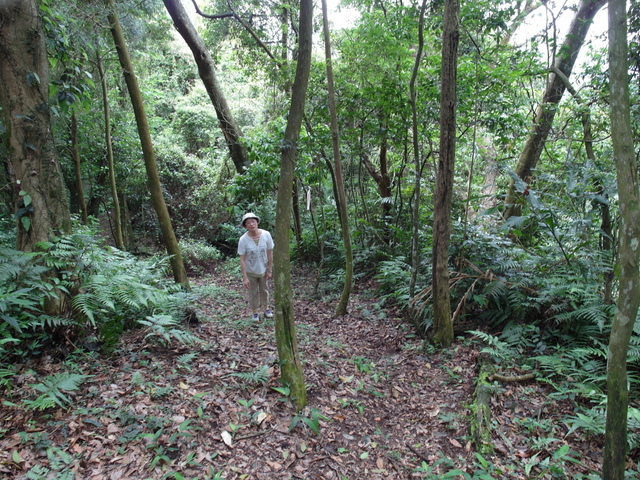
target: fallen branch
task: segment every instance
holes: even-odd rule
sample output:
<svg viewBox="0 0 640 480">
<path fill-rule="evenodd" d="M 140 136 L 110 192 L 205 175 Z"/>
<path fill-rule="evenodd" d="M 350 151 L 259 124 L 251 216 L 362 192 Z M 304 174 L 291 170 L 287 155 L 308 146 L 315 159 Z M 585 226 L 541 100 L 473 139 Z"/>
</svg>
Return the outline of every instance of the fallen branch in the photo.
<svg viewBox="0 0 640 480">
<path fill-rule="evenodd" d="M 520 375 L 510 376 L 506 376 L 495 373 L 486 378 L 491 382 L 495 381 L 504 382 L 521 382 L 536 379 L 536 373 L 531 373 Z"/>
</svg>

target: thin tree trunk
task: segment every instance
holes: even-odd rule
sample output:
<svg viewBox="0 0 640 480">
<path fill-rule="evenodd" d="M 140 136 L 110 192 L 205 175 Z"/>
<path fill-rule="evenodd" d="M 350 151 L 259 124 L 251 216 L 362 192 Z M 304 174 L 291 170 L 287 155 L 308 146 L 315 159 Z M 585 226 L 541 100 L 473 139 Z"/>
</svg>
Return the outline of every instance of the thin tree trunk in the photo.
<svg viewBox="0 0 640 480">
<path fill-rule="evenodd" d="M 304 106 L 310 71 L 312 46 L 312 27 L 313 5 L 312 0 L 300 0 L 299 54 L 294 83 L 292 89 L 291 102 L 281 154 L 281 166 L 276 211 L 274 262 L 275 320 L 276 337 L 282 378 L 282 383 L 290 389 L 290 398 L 296 410 L 301 410 L 306 404 L 307 400 L 303 369 L 298 350 L 291 283 L 289 236 L 292 205 L 291 196 L 297 152 L 297 144 L 304 113 Z"/>
<path fill-rule="evenodd" d="M 417 94 L 415 86 L 416 83 L 424 45 L 424 14 L 426 7 L 426 0 L 423 0 L 420 12 L 418 31 L 418 48 L 409 87 L 410 93 L 410 100 L 412 112 L 412 135 L 414 159 L 414 183 L 412 217 L 413 230 L 412 234 L 411 255 L 411 273 L 409 285 L 409 298 L 414 297 L 418 274 L 421 261 L 419 237 L 420 233 L 420 214 L 422 169 L 420 156 L 418 124 L 417 115 Z M 416 326 L 421 333 L 425 333 L 417 322 Z"/>
<path fill-rule="evenodd" d="M 630 114 L 626 0 L 610 0 L 609 5 L 610 114 L 613 151 L 616 165 L 618 193 L 620 209 L 619 252 L 619 294 L 610 337 L 607 367 L 607 406 L 603 468 L 603 478 L 607 480 L 623 480 L 625 476 L 625 466 L 627 447 L 627 416 L 628 412 L 627 359 L 628 348 L 640 302 L 640 272 L 638 268 L 640 261 L 640 249 L 637 242 L 640 237 L 640 204 L 637 166 L 635 157 Z"/>
<path fill-rule="evenodd" d="M 104 70 L 101 55 L 97 54 L 97 65 L 100 77 L 103 102 L 104 125 L 105 133 L 105 142 L 107 153 L 107 160 L 109 176 L 109 180 L 114 210 L 115 238 L 116 247 L 120 249 L 124 249 L 124 245 L 120 205 L 115 174 L 113 148 L 111 137 L 110 110 L 108 98 L 107 80 Z"/>
<path fill-rule="evenodd" d="M 301 220 L 299 196 L 299 187 L 298 189 L 299 181 L 297 178 L 294 178 L 292 196 L 292 207 L 293 229 L 296 242 L 298 249 L 298 253 L 301 258 L 305 258 L 305 246 L 303 245 Z"/>
<path fill-rule="evenodd" d="M 456 126 L 457 56 L 459 37 L 459 0 L 446 0 L 445 5 L 443 37 L 440 122 L 440 152 L 438 162 L 437 182 L 434 203 L 433 240 L 432 252 L 433 325 L 432 340 L 444 348 L 453 343 L 453 328 L 450 304 L 448 254 L 451 226 L 451 212 L 455 157 Z"/>
<path fill-rule="evenodd" d="M 78 197 L 78 201 L 81 214 L 81 221 L 83 225 L 86 225 L 88 221 L 87 206 L 84 194 L 84 190 L 82 178 L 81 161 L 79 152 L 77 114 L 74 109 L 72 113 L 70 130 L 72 155 L 73 159 L 76 189 Z"/>
<path fill-rule="evenodd" d="M 16 216 L 17 248 L 24 251 L 34 251 L 36 243 L 49 240 L 55 235 L 72 231 L 67 193 L 56 154 L 51 129 L 48 102 L 49 75 L 44 33 L 36 0 L 6 0 L 0 3 L 0 99 L 6 132 L 8 155 L 8 170 Z"/>
<path fill-rule="evenodd" d="M 553 70 L 561 71 L 566 78 L 570 77 L 574 64 L 588 32 L 595 15 L 606 2 L 606 0 L 582 0 L 577 10 L 574 19 L 563 43 L 559 48 L 557 57 L 549 77 L 547 86 L 543 94 L 541 102 L 537 109 L 533 126 L 520 155 L 514 171 L 522 181 L 528 182 L 533 170 L 536 166 L 551 128 L 560 101 L 566 88 L 565 83 Z M 507 197 L 505 201 L 506 210 L 504 216 L 505 220 L 512 216 L 521 214 L 513 179 L 510 183 Z"/>
<path fill-rule="evenodd" d="M 233 116 L 217 80 L 213 62 L 209 52 L 198 34 L 180 0 L 163 0 L 166 8 L 172 18 L 176 28 L 192 51 L 201 78 L 216 112 L 220 127 L 225 138 L 230 155 L 237 172 L 242 174 L 250 164 L 247 149 L 242 140 L 243 135 Z"/>
<path fill-rule="evenodd" d="M 336 185 L 339 198 L 338 207 L 338 212 L 341 223 L 342 232 L 345 254 L 345 278 L 342 293 L 336 308 L 336 316 L 342 316 L 346 314 L 352 287 L 353 277 L 353 256 L 345 191 L 343 179 L 339 145 L 339 135 L 336 110 L 335 95 L 331 57 L 331 48 L 328 24 L 326 0 L 322 0 L 323 26 L 325 49 L 325 58 L 327 78 L 328 96 L 333 151 L 335 167 Z"/>
<path fill-rule="evenodd" d="M 121 26 L 115 10 L 114 0 L 106 0 L 109 11 L 108 16 L 112 34 L 131 100 L 140 137 L 149 188 L 154 209 L 157 215 L 167 253 L 171 256 L 170 260 L 175 281 L 188 288 L 189 284 L 182 256 L 164 198 L 157 168 L 156 159 L 142 97 L 134 71 L 133 65 L 130 58 Z"/>
</svg>

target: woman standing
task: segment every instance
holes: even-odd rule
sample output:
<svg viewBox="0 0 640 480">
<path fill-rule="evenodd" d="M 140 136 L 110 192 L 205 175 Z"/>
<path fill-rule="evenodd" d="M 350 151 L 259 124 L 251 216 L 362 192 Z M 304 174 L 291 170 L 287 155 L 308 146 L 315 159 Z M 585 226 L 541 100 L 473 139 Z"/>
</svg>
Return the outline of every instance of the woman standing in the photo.
<svg viewBox="0 0 640 480">
<path fill-rule="evenodd" d="M 267 288 L 267 282 L 272 276 L 274 243 L 270 233 L 258 227 L 260 220 L 254 213 L 247 213 L 243 216 L 241 224 L 247 231 L 239 238 L 238 250 L 244 286 L 248 289 L 249 301 L 249 306 L 252 311 L 252 317 L 254 321 L 259 320 L 259 312 L 264 311 L 265 317 L 270 318 L 274 316 L 269 306 L 269 294 Z"/>
</svg>

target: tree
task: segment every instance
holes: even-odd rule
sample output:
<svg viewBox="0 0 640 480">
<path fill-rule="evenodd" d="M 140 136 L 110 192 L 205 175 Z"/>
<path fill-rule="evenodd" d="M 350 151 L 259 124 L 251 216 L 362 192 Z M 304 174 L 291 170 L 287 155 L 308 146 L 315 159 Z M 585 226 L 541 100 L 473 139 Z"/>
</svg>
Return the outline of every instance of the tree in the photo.
<svg viewBox="0 0 640 480">
<path fill-rule="evenodd" d="M 24 251 L 33 251 L 37 242 L 50 240 L 55 234 L 68 233 L 71 229 L 70 215 L 66 190 L 55 151 L 51 129 L 48 97 L 49 81 L 48 61 L 44 33 L 39 10 L 35 0 L 6 0 L 0 3 L 0 102 L 4 116 L 8 149 L 8 167 L 17 223 L 17 248 Z"/>
<path fill-rule="evenodd" d="M 291 222 L 291 196 L 297 152 L 297 144 L 304 114 L 305 97 L 309 78 L 312 48 L 312 27 L 313 5 L 312 0 L 300 0 L 299 53 L 294 82 L 292 88 L 290 108 L 281 151 L 281 166 L 276 211 L 274 262 L 275 317 L 276 338 L 283 384 L 290 388 L 291 400 L 296 410 L 301 410 L 306 404 L 306 390 L 303 371 L 298 351 L 291 285 L 289 234 Z"/>
<path fill-rule="evenodd" d="M 527 182 L 536 166 L 553 123 L 559 103 L 566 88 L 566 83 L 556 71 L 561 72 L 566 78 L 570 77 L 574 64 L 588 32 L 594 17 L 607 0 L 582 0 L 576 11 L 574 18 L 549 75 L 548 82 L 537 110 L 531 131 L 521 152 L 514 170 L 517 176 L 524 181 Z M 507 209 L 504 216 L 505 220 L 514 215 L 518 215 L 520 210 L 518 205 L 513 179 L 509 186 L 509 190 L 505 203 Z"/>
<path fill-rule="evenodd" d="M 440 144 L 434 207 L 432 258 L 433 322 L 432 340 L 445 348 L 453 343 L 453 329 L 451 313 L 449 285 L 449 240 L 451 228 L 451 212 L 456 140 L 456 108 L 457 56 L 459 37 L 459 14 L 460 8 L 458 0 L 446 0 L 445 5 L 442 53 Z"/>
<path fill-rule="evenodd" d="M 638 268 L 640 257 L 638 242 L 640 235 L 640 202 L 637 167 L 634 149 L 630 115 L 626 0 L 610 0 L 609 8 L 610 113 L 612 141 L 616 167 L 620 214 L 619 243 L 619 292 L 610 336 L 607 366 L 607 406 L 603 478 L 609 480 L 623 480 L 625 476 L 625 463 L 627 448 L 627 414 L 628 410 L 627 351 L 640 304 L 640 272 Z"/>
<path fill-rule="evenodd" d="M 101 91 L 103 102 L 104 127 L 105 131 L 105 142 L 109 181 L 114 209 L 115 239 L 116 247 L 123 250 L 125 246 L 122 226 L 122 219 L 115 172 L 113 148 L 111 134 L 111 122 L 110 109 L 108 97 L 107 80 L 103 65 L 101 53 L 97 52 L 97 66 L 100 78 Z"/>
<path fill-rule="evenodd" d="M 325 60 L 326 66 L 331 135 L 335 169 L 335 178 L 336 190 L 338 195 L 337 204 L 341 227 L 345 253 L 345 279 L 342 293 L 336 309 L 336 316 L 342 316 L 346 314 L 353 281 L 353 258 L 349 222 L 340 155 L 338 125 L 336 111 L 335 93 L 331 55 L 331 49 L 326 0 L 322 0 L 323 26 L 325 49 Z"/>
<path fill-rule="evenodd" d="M 108 16 L 112 34 L 129 93 L 135 116 L 142 148 L 148 184 L 154 209 L 157 215 L 167 253 L 172 256 L 170 260 L 175 281 L 187 287 L 189 284 L 181 252 L 175 235 L 163 194 L 156 163 L 155 155 L 141 92 L 135 75 L 134 68 L 129 55 L 124 36 L 115 8 L 114 0 L 106 0 L 109 11 Z"/>
<path fill-rule="evenodd" d="M 424 45 L 424 15 L 426 7 L 426 0 L 423 0 L 420 12 L 418 30 L 418 46 L 413 70 L 409 86 L 410 94 L 410 100 L 412 112 L 412 130 L 415 177 L 412 214 L 413 218 L 413 231 L 411 249 L 411 275 L 409 283 L 409 296 L 413 298 L 415 291 L 415 287 L 421 258 L 419 240 L 419 230 L 420 225 L 419 216 L 421 199 L 420 195 L 422 176 L 422 162 L 420 154 L 418 125 L 416 81 L 422 58 Z"/>
<path fill-rule="evenodd" d="M 242 174 L 250 162 L 247 149 L 242 140 L 242 133 L 233 116 L 217 79 L 213 62 L 210 54 L 191 22 L 180 0 L 164 0 L 165 7 L 171 16 L 176 28 L 192 51 L 202 81 L 213 105 L 223 134 L 227 144 L 231 158 L 238 173 Z"/>
</svg>

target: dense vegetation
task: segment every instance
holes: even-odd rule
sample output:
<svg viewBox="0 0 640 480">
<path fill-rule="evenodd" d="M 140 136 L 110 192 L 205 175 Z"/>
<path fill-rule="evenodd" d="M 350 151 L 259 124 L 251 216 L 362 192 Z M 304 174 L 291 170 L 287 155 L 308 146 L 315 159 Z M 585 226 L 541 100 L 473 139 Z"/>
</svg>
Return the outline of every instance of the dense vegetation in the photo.
<svg viewBox="0 0 640 480">
<path fill-rule="evenodd" d="M 462 3 L 458 66 L 457 147 L 450 250 L 451 309 L 457 336 L 472 339 L 505 376 L 532 373 L 554 389 L 553 397 L 575 401 L 575 415 L 565 420 L 571 433 L 603 436 L 608 341 L 618 290 L 616 264 L 619 216 L 609 117 L 609 84 L 604 33 L 591 34 L 583 47 L 532 175 L 521 179 L 514 171 L 524 145 L 575 6 L 557 6 L 553 3 L 468 1 Z M 106 355 L 118 349 L 121 336 L 130 329 L 143 329 L 149 343 L 191 345 L 199 340 L 185 327 L 198 294 L 171 281 L 160 227 L 147 190 L 147 175 L 127 90 L 108 30 L 103 2 L 39 0 L 50 64 L 50 105 L 55 152 L 62 168 L 74 223 L 72 232 L 38 244 L 35 252 L 16 251 L 16 225 L 29 215 L 29 194 L 22 191 L 20 204 L 8 188 L 1 187 L 0 296 L 0 387 L 11 406 L 34 411 L 69 407 L 84 377 L 75 371 L 39 378 L 29 390 L 12 391 L 22 361 L 48 353 L 59 360 L 77 352 L 98 351 Z M 198 2 L 206 16 L 191 15 L 214 61 L 217 78 L 240 130 L 250 163 L 239 170 L 230 157 L 227 141 L 191 54 L 160 0 L 116 2 L 143 95 L 164 196 L 190 277 L 208 274 L 215 263 L 235 256 L 241 214 L 253 210 L 262 220 L 261 227 L 273 230 L 282 144 L 296 53 L 297 11 L 275 2 L 234 2 L 232 15 L 211 18 L 232 8 L 223 1 Z M 423 55 L 416 77 L 416 132 L 409 89 L 417 45 L 420 3 L 344 0 L 353 24 L 332 30 L 337 117 L 355 269 L 354 285 L 375 285 L 379 308 L 397 308 L 428 350 L 432 315 L 431 264 L 432 224 L 438 149 L 442 2 L 426 2 Z M 315 296 L 338 300 L 345 274 L 345 256 L 336 196 L 325 64 L 317 41 L 295 171 L 292 235 L 274 241 L 289 243 L 294 263 L 316 272 Z M 628 453 L 640 453 L 640 324 L 637 320 L 628 353 L 630 399 Z M 99 68 L 105 69 L 119 219 L 110 184 Z M 638 57 L 631 54 L 632 125 L 640 126 Z M 630 46 L 636 53 L 639 16 L 634 4 L 630 11 Z M 68 303 L 53 316 L 46 304 L 62 296 Z M 417 233 L 420 264 L 412 265 L 411 244 Z M 120 220 L 125 244 L 118 248 L 115 227 Z M 560 478 L 563 473 L 547 470 L 535 478 Z M 504 200 L 515 191 L 517 211 Z M 3 169 L 2 186 L 11 183 L 10 171 Z M 80 160 L 80 183 L 74 164 L 74 150 Z M 0 134 L 7 137 L 11 129 L 0 122 Z M 629 475 L 639 475 L 640 467 L 630 466 Z M 412 272 L 417 273 L 414 291 L 410 289 Z M 8 144 L 2 145 L 0 156 L 8 156 Z M 330 13 L 332 21 L 348 14 Z"/>
</svg>

